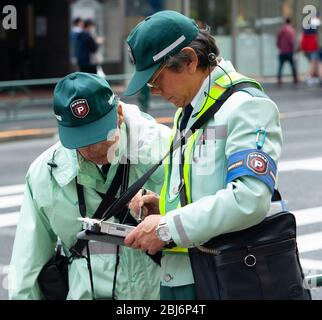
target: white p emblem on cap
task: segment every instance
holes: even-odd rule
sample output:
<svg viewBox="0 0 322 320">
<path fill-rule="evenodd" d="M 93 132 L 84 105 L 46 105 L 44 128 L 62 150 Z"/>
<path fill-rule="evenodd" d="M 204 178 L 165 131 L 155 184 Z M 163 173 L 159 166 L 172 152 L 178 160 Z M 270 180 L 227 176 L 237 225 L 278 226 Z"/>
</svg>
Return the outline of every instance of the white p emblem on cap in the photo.
<svg viewBox="0 0 322 320">
<path fill-rule="evenodd" d="M 78 99 L 71 103 L 70 106 L 72 113 L 76 118 L 84 118 L 88 115 L 89 111 L 89 106 L 86 99 Z"/>
</svg>

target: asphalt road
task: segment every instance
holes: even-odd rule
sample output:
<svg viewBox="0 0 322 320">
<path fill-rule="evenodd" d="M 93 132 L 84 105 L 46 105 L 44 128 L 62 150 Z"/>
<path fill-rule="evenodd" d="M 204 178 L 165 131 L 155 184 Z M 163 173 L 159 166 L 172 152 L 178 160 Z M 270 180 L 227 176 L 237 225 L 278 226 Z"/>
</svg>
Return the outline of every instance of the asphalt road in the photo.
<svg viewBox="0 0 322 320">
<path fill-rule="evenodd" d="M 266 87 L 267 92 L 276 102 L 281 112 L 284 141 L 283 153 L 279 167 L 279 188 L 283 196 L 288 202 L 288 208 L 296 214 L 298 227 L 298 244 L 302 266 L 306 274 L 322 273 L 322 153 L 322 88 L 301 86 L 295 87 L 288 85 L 282 88 L 277 88 L 272 85 Z M 58 137 L 50 138 L 8 142 L 0 143 L 0 293 L 0 299 L 7 299 L 7 275 L 16 226 L 17 217 L 22 198 L 24 176 L 32 160 L 54 142 Z M 21 123 L 0 124 L 0 131 L 9 128 L 20 128 L 27 125 L 31 127 L 50 127 L 56 125 L 50 119 L 28 123 Z M 167 107 L 160 109 L 158 105 L 154 105 L 151 112 L 156 117 L 172 117 L 175 109 Z M 313 298 L 322 300 L 322 288 L 312 290 Z"/>
</svg>

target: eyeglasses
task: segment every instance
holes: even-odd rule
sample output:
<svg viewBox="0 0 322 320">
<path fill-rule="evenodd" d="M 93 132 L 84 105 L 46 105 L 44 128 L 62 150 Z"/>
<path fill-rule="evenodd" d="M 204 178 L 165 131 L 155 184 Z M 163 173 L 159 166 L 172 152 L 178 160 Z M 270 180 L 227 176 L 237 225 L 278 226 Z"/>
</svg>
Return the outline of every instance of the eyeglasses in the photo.
<svg viewBox="0 0 322 320">
<path fill-rule="evenodd" d="M 156 72 L 151 81 L 147 82 L 147 86 L 150 88 L 160 89 L 159 88 L 159 84 L 156 83 L 157 78 L 158 78 L 163 70 L 166 66 L 166 63 L 164 63 L 160 69 Z"/>
</svg>

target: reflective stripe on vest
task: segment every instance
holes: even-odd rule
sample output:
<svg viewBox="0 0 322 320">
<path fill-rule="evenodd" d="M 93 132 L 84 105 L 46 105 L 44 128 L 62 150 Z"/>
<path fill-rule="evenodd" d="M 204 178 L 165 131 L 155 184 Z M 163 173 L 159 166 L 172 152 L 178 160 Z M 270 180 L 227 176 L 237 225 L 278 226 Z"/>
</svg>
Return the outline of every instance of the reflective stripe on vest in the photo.
<svg viewBox="0 0 322 320">
<path fill-rule="evenodd" d="M 202 107 L 198 114 L 197 119 L 213 105 L 215 100 L 217 100 L 233 83 L 233 85 L 244 82 L 248 82 L 256 84 L 260 90 L 263 90 L 260 84 L 254 80 L 246 77 L 236 72 L 231 72 L 228 77 L 226 74 L 218 79 L 210 90 L 209 95 L 211 98 L 207 100 L 207 96 L 201 105 Z M 171 152 L 164 162 L 165 172 L 165 177 L 163 186 L 160 195 L 160 200 L 159 204 L 160 214 L 164 215 L 168 212 L 181 207 L 179 193 L 173 201 L 169 202 L 168 199 L 171 171 L 172 161 L 172 154 Z M 192 202 L 191 193 L 191 162 L 190 160 L 195 147 L 195 143 L 201 130 L 198 130 L 190 136 L 186 144 L 185 157 L 183 172 L 183 175 L 187 200 L 188 204 Z M 170 146 L 171 146 L 177 134 L 177 130 L 182 114 L 182 107 L 176 113 L 174 119 L 174 124 L 170 141 Z M 188 248 L 175 247 L 171 249 L 163 249 L 170 253 L 188 253 Z"/>
</svg>

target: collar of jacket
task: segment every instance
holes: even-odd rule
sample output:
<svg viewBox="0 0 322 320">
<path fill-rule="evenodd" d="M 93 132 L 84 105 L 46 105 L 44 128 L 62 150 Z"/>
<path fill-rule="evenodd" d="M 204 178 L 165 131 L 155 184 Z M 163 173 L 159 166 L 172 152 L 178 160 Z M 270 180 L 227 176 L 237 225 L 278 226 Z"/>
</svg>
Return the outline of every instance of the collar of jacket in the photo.
<svg viewBox="0 0 322 320">
<path fill-rule="evenodd" d="M 218 67 L 215 67 L 213 71 L 211 72 L 210 77 L 208 76 L 204 81 L 198 92 L 191 102 L 191 104 L 194 109 L 192 114 L 190 118 L 194 118 L 196 113 L 198 113 L 201 106 L 208 92 L 208 87 L 212 88 L 217 80 L 225 74 L 223 70 Z M 228 73 L 233 72 L 235 72 L 235 68 L 233 66 L 230 61 L 225 61 L 222 57 L 218 65 L 222 68 Z M 210 82 L 210 87 L 209 84 L 209 80 Z"/>
<path fill-rule="evenodd" d="M 123 123 L 120 130 L 121 137 L 115 153 L 116 155 L 108 173 L 106 180 L 103 177 L 96 165 L 92 162 L 85 159 L 75 150 L 68 149 L 63 147 L 60 142 L 55 145 L 53 151 L 50 153 L 52 157 L 54 150 L 56 150 L 53 162 L 58 166 L 53 171 L 53 176 L 61 188 L 65 186 L 77 177 L 80 184 L 96 190 L 103 193 L 105 192 L 107 187 L 114 176 L 119 162 L 122 156 L 125 155 L 126 149 L 127 134 L 126 125 Z"/>
</svg>

